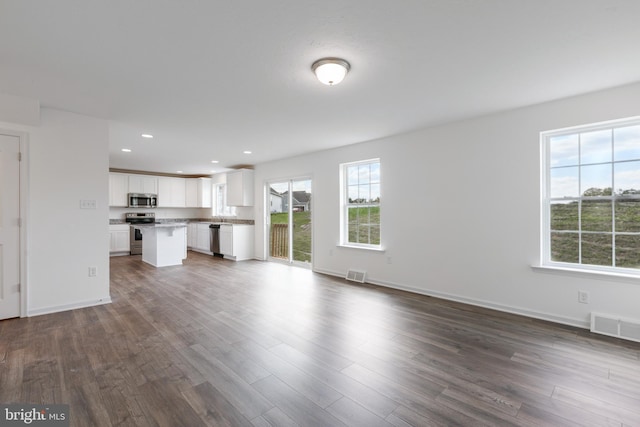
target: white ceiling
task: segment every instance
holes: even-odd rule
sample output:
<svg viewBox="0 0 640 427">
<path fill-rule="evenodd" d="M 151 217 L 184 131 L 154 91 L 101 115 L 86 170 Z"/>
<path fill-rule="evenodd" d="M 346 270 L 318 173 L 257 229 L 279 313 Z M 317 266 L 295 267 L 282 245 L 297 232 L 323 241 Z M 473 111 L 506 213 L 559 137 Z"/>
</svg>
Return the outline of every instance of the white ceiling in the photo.
<svg viewBox="0 0 640 427">
<path fill-rule="evenodd" d="M 198 0 L 0 0 L 0 92 L 39 99 L 42 105 L 112 120 L 110 166 L 116 168 L 191 174 L 206 174 L 239 164 L 253 164 L 410 131 L 433 125 L 605 88 L 640 81 L 640 1 L 634 0 L 361 0 L 340 1 L 280 0 Z M 335 55 L 351 62 L 351 71 L 341 85 L 329 88 L 316 81 L 309 67 L 316 59 Z M 155 135 L 151 142 L 139 137 L 144 132 Z M 130 147 L 131 154 L 119 151 Z"/>
</svg>

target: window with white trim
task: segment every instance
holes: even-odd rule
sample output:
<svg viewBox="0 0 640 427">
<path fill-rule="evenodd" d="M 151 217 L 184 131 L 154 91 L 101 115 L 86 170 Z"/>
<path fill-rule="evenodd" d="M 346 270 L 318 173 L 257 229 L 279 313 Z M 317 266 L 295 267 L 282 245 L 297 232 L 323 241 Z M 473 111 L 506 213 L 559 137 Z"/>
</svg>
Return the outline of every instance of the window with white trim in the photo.
<svg viewBox="0 0 640 427">
<path fill-rule="evenodd" d="M 236 216 L 236 207 L 227 205 L 227 188 L 226 184 L 218 184 L 214 186 L 215 190 L 215 201 L 216 199 L 214 216 L 223 216 L 221 217 L 230 216 Z"/>
<path fill-rule="evenodd" d="M 374 159 L 351 163 L 341 164 L 342 198 L 341 229 L 341 244 L 349 246 L 359 246 L 377 249 L 381 246 L 380 231 L 380 190 L 381 186 L 380 173 L 380 159 Z"/>
<path fill-rule="evenodd" d="M 543 160 L 542 212 L 543 222 L 542 264 L 547 265 L 615 272 L 629 272 L 640 274 L 640 118 L 635 118 L 541 133 Z"/>
</svg>

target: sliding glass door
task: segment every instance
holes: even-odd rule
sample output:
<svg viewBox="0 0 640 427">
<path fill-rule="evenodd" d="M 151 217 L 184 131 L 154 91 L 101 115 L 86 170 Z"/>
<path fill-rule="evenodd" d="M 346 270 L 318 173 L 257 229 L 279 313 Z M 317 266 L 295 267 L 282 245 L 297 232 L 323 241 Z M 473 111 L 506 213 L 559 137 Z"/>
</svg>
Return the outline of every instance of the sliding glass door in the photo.
<svg viewBox="0 0 640 427">
<path fill-rule="evenodd" d="M 268 248 L 270 260 L 297 264 L 310 267 L 312 260 L 312 192 L 310 179 L 296 179 L 269 183 L 267 187 L 267 200 Z"/>
</svg>

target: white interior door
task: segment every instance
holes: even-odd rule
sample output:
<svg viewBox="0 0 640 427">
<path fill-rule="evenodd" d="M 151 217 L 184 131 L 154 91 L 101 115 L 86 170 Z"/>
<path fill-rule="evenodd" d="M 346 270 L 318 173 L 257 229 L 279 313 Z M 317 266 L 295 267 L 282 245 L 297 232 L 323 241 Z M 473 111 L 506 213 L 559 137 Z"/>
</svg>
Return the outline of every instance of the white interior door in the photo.
<svg viewBox="0 0 640 427">
<path fill-rule="evenodd" d="M 19 185 L 20 181 L 19 146 L 19 137 L 6 135 L 0 135 L 0 319 L 20 316 L 20 233 L 19 228 L 20 210 Z"/>
</svg>

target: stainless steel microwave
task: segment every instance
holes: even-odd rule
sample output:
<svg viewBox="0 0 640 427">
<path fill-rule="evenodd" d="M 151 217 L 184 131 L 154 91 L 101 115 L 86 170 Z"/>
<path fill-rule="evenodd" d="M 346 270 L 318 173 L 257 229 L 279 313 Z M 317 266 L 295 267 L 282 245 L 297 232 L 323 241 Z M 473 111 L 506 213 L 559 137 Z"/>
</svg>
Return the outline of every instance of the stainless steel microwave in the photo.
<svg viewBox="0 0 640 427">
<path fill-rule="evenodd" d="M 158 198 L 156 194 L 129 193 L 128 196 L 128 208 L 156 208 Z"/>
</svg>

